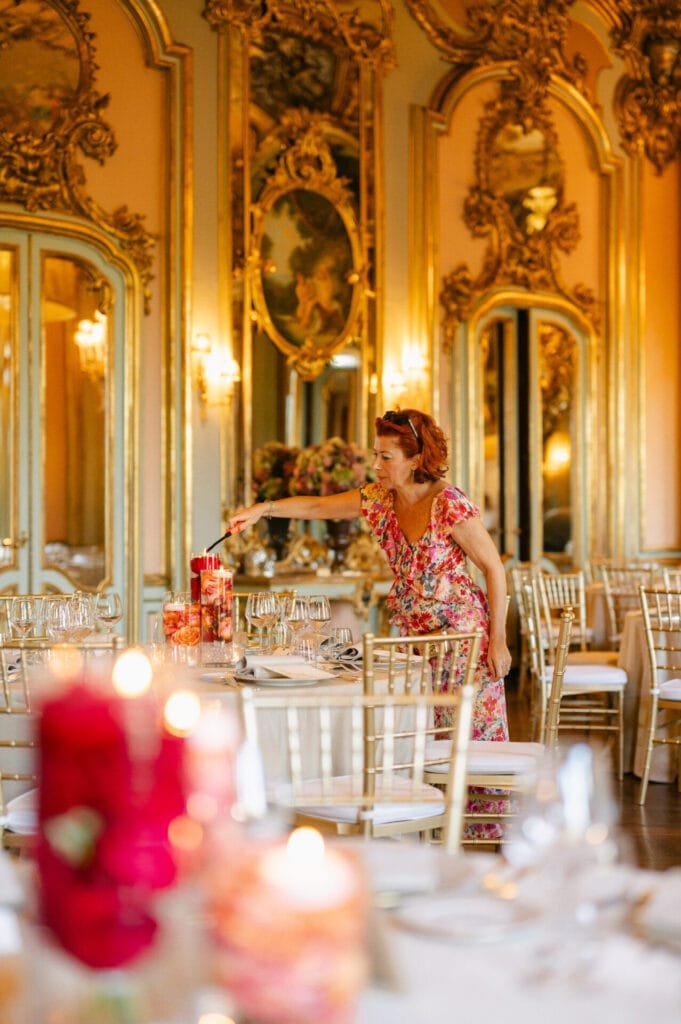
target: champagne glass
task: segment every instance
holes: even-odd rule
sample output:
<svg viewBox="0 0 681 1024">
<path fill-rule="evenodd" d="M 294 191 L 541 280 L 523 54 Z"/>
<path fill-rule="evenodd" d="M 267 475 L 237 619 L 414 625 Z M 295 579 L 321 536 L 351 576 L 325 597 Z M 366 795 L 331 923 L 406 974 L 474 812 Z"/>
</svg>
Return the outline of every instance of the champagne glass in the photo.
<svg viewBox="0 0 681 1024">
<path fill-rule="evenodd" d="M 38 616 L 39 604 L 39 599 L 32 596 L 18 596 L 12 598 L 9 611 L 9 620 L 15 635 L 18 635 L 21 639 L 28 637 L 34 628 Z"/>
<path fill-rule="evenodd" d="M 122 617 L 123 612 L 121 599 L 118 593 L 112 591 L 110 592 L 99 592 L 96 596 L 94 604 L 94 616 L 97 624 L 102 626 L 105 637 L 112 637 L 114 626 L 119 622 Z"/>
</svg>

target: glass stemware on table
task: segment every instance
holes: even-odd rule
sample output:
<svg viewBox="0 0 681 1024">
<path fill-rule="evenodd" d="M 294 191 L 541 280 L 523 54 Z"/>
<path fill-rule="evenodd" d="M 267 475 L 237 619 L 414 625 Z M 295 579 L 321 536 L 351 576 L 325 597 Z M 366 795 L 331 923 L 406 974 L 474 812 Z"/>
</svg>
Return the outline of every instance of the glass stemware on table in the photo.
<svg viewBox="0 0 681 1024">
<path fill-rule="evenodd" d="M 96 594 L 94 601 L 94 617 L 98 626 L 101 626 L 104 634 L 107 638 L 112 635 L 115 625 L 121 620 L 123 613 L 121 598 L 115 591 L 103 592 L 103 591 Z"/>
<path fill-rule="evenodd" d="M 14 636 L 23 639 L 28 638 L 34 630 L 40 615 L 42 601 L 40 597 L 31 595 L 20 595 L 12 598 L 9 609 L 9 622 Z"/>
<path fill-rule="evenodd" d="M 281 610 L 279 598 L 275 593 L 267 591 L 248 594 L 245 615 L 250 627 L 257 630 L 259 642 L 258 648 L 261 654 L 271 646 L 271 629 L 279 618 Z M 265 630 L 268 630 L 268 646 L 265 645 Z"/>
</svg>

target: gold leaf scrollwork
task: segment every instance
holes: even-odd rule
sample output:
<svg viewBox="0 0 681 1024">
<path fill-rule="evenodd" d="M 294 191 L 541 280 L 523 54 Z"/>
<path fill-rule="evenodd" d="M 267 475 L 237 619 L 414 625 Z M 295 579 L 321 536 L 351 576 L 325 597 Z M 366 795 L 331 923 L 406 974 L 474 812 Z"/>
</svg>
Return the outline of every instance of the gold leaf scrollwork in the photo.
<svg viewBox="0 0 681 1024">
<path fill-rule="evenodd" d="M 252 286 L 255 320 L 305 381 L 317 378 L 336 351 L 362 330 L 361 297 L 366 291 L 366 271 L 363 263 L 355 196 L 349 179 L 339 174 L 332 148 L 333 125 L 322 115 L 301 108 L 288 110 L 277 127 L 264 139 L 254 163 L 262 169 L 251 210 L 253 226 L 251 249 L 247 263 Z M 286 239 L 281 236 L 281 224 L 287 224 Z"/>
<path fill-rule="evenodd" d="M 5 115 L 0 132 L 0 200 L 21 204 L 27 211 L 55 210 L 68 212 L 89 219 L 113 237 L 138 268 L 148 309 L 149 286 L 152 276 L 154 237 L 144 229 L 142 216 L 122 207 L 109 214 L 89 196 L 79 154 L 102 164 L 115 152 L 116 143 L 112 129 L 101 116 L 110 98 L 99 94 L 93 86 L 97 68 L 94 49 L 95 34 L 89 29 L 89 15 L 79 10 L 78 0 L 34 0 L 22 7 L 0 0 L 0 44 L 11 73 L 15 61 L 14 102 Z M 43 48 L 46 54 L 40 82 L 26 81 L 17 45 L 28 40 Z"/>
<path fill-rule="evenodd" d="M 506 286 L 563 295 L 578 306 L 594 322 L 596 317 L 595 298 L 583 285 L 569 291 L 561 279 L 558 252 L 571 253 L 580 239 L 578 211 L 575 204 L 565 202 L 563 165 L 558 146 L 558 139 L 536 77 L 514 74 L 500 85 L 499 97 L 487 103 L 479 126 L 476 149 L 475 180 L 464 203 L 464 221 L 473 236 L 490 238 L 480 273 L 475 278 L 466 264 L 460 264 L 444 278 L 440 296 L 445 347 L 452 346 L 458 324 L 468 316 L 475 301 L 491 289 Z"/>
<path fill-rule="evenodd" d="M 442 6 L 429 0 L 405 0 L 409 10 L 434 44 L 443 51 L 447 59 L 463 73 L 474 67 L 499 62 L 515 62 L 531 68 L 532 78 L 546 86 L 552 74 L 560 74 L 585 95 L 586 62 L 579 52 L 570 60 L 564 55 L 570 22 L 569 9 L 576 0 L 500 0 L 496 3 L 470 3 L 465 10 L 465 26 L 457 27 L 443 19 L 440 13 Z"/>
<path fill-rule="evenodd" d="M 620 78 L 615 95 L 615 109 L 624 149 L 631 155 L 645 153 L 659 175 L 679 153 L 681 145 L 681 21 L 677 4 L 658 2 L 636 4 L 622 4 L 619 24 L 611 31 L 615 52 L 627 61 L 632 71 Z"/>
<path fill-rule="evenodd" d="M 359 7 L 334 0 L 231 0 L 206 0 L 203 15 L 213 28 L 218 30 L 227 26 L 239 27 L 252 40 L 260 40 L 265 30 L 276 26 L 289 34 L 300 34 L 312 39 L 336 39 L 356 60 L 387 71 L 396 65 L 392 39 L 393 9 L 389 0 L 371 0 Z"/>
</svg>

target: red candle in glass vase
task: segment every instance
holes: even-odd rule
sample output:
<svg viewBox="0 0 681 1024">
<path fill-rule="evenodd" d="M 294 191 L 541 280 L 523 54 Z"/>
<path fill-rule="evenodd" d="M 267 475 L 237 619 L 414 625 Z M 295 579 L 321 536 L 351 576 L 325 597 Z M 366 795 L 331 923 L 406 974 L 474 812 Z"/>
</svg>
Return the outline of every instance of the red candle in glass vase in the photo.
<svg viewBox="0 0 681 1024">
<path fill-rule="evenodd" d="M 200 574 L 202 570 L 213 570 L 221 568 L 223 564 L 219 555 L 205 552 L 199 555 L 193 555 L 190 561 L 191 577 L 190 583 L 191 597 L 193 602 L 200 602 Z"/>
</svg>

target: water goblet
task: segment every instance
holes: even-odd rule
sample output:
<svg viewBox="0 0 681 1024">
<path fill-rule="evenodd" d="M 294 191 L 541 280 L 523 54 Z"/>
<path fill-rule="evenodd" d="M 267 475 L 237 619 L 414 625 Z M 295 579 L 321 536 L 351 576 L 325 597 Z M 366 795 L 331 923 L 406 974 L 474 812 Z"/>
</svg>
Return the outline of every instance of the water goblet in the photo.
<svg viewBox="0 0 681 1024">
<path fill-rule="evenodd" d="M 67 639 L 73 643 L 78 643 L 88 638 L 94 630 L 95 625 L 92 601 L 89 595 L 76 590 L 71 596 L 68 602 L 68 628 Z"/>
<path fill-rule="evenodd" d="M 335 656 L 339 655 L 353 644 L 353 637 L 352 628 L 345 626 L 334 626 L 331 632 L 332 642 L 332 651 Z"/>
<path fill-rule="evenodd" d="M 122 617 L 123 612 L 121 599 L 117 592 L 112 591 L 110 592 L 100 592 L 96 595 L 94 603 L 94 614 L 97 624 L 102 626 L 105 637 L 110 637 L 113 633 L 114 626 L 119 622 Z"/>
</svg>

